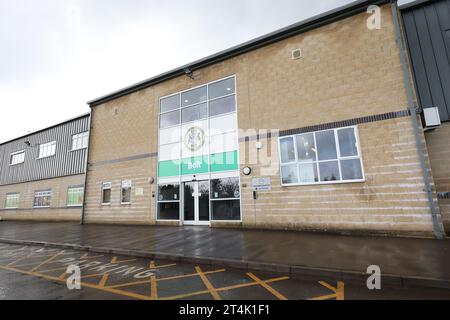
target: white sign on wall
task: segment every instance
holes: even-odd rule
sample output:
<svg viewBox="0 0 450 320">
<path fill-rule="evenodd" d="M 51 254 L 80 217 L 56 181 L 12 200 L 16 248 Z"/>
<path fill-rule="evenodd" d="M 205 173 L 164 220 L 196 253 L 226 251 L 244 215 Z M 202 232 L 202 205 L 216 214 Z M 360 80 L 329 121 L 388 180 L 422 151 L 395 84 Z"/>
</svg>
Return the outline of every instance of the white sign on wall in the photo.
<svg viewBox="0 0 450 320">
<path fill-rule="evenodd" d="M 269 178 L 253 178 L 252 181 L 253 191 L 271 191 L 271 179 Z"/>
</svg>

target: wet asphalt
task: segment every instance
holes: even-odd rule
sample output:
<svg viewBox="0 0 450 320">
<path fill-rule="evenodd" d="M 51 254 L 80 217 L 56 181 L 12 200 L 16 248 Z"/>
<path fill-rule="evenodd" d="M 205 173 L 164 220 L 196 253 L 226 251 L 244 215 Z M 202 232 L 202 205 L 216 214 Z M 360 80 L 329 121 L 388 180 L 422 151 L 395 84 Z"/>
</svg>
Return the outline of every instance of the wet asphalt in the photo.
<svg viewBox="0 0 450 320">
<path fill-rule="evenodd" d="M 382 290 L 368 290 L 365 283 L 351 281 L 343 283 L 329 277 L 305 276 L 301 278 L 292 278 L 282 273 L 269 273 L 165 261 L 104 254 L 88 253 L 80 251 L 28 246 L 13 245 L 0 243 L 0 300 L 182 300 L 305 300 L 314 299 L 332 300 L 415 299 L 450 299 L 450 290 L 413 287 L 406 288 L 382 282 Z M 69 289 L 66 283 L 73 284 L 74 274 L 67 274 L 67 267 L 72 265 L 80 268 L 81 290 Z"/>
</svg>

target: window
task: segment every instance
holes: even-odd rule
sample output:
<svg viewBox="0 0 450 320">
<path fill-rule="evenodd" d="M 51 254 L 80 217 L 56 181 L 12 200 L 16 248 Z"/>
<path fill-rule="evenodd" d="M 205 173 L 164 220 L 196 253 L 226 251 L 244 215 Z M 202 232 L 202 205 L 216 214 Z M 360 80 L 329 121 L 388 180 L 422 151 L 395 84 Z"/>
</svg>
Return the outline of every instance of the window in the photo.
<svg viewBox="0 0 450 320">
<path fill-rule="evenodd" d="M 11 154 L 10 159 L 10 165 L 15 165 L 19 164 L 24 163 L 25 159 L 25 151 L 23 150 Z"/>
<path fill-rule="evenodd" d="M 164 128 L 172 126 L 179 125 L 180 123 L 180 110 L 179 110 L 171 112 L 162 114 L 161 113 L 160 120 L 160 128 Z"/>
<path fill-rule="evenodd" d="M 5 204 L 5 208 L 8 209 L 15 209 L 19 208 L 20 194 L 21 193 L 12 193 L 6 195 Z"/>
<path fill-rule="evenodd" d="M 84 187 L 71 187 L 68 189 L 67 200 L 67 205 L 70 206 L 82 206 L 83 204 Z"/>
<path fill-rule="evenodd" d="M 55 155 L 56 151 L 56 141 L 53 141 L 53 142 L 42 144 L 39 147 L 39 158 L 44 158 L 49 157 Z"/>
<path fill-rule="evenodd" d="M 207 100 L 207 88 L 208 87 L 205 86 L 198 88 L 182 93 L 181 99 L 182 105 L 182 107 L 184 107 L 204 102 Z"/>
<path fill-rule="evenodd" d="M 132 184 L 131 180 L 124 180 L 126 181 L 122 181 L 121 188 L 121 203 L 124 204 L 130 204 L 131 202 L 131 194 Z"/>
<path fill-rule="evenodd" d="M 180 185 L 176 183 L 170 183 L 166 184 L 160 184 L 158 187 L 158 220 L 179 220 L 180 218 L 179 212 L 180 208 Z"/>
<path fill-rule="evenodd" d="M 230 178 L 215 179 L 211 180 L 211 210 L 212 220 L 218 220 L 227 221 L 240 220 L 240 198 L 239 177 L 234 177 Z"/>
<path fill-rule="evenodd" d="M 88 146 L 89 132 L 82 132 L 84 133 L 77 134 L 72 136 L 72 150 L 78 150 L 87 148 Z"/>
<path fill-rule="evenodd" d="M 102 204 L 106 205 L 111 203 L 111 192 L 112 184 L 111 182 L 107 182 L 102 184 Z"/>
<path fill-rule="evenodd" d="M 47 190 L 45 191 L 37 191 L 35 192 L 34 201 L 34 207 L 37 208 L 41 208 L 50 207 L 51 203 L 52 192 L 51 190 Z"/>
<path fill-rule="evenodd" d="M 283 185 L 307 184 L 360 181 L 364 180 L 361 157 L 358 144 L 356 127 L 350 127 L 284 137 L 280 138 L 279 143 L 281 166 L 281 177 Z"/>
</svg>

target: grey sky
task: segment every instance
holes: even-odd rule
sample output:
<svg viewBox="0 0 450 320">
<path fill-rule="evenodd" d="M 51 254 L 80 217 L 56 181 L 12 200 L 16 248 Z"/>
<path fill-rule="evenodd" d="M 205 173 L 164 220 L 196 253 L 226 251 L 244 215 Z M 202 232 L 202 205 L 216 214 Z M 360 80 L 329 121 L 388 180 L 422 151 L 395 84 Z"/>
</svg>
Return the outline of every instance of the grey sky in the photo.
<svg viewBox="0 0 450 320">
<path fill-rule="evenodd" d="M 103 95 L 181 65 L 347 3 L 352 0 L 229 0 L 225 1 L 197 0 L 188 1 L 176 0 L 157 1 L 153 0 L 39 0 L 0 0 L 0 142 L 53 124 L 89 111 L 86 101 Z"/>
</svg>

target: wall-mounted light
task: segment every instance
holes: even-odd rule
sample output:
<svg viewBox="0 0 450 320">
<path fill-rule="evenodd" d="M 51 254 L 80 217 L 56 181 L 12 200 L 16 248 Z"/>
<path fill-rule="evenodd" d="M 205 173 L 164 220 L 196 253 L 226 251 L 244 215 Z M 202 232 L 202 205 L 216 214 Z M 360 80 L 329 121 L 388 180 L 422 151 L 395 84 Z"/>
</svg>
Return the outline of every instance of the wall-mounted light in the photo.
<svg viewBox="0 0 450 320">
<path fill-rule="evenodd" d="M 251 174 L 252 170 L 250 167 L 245 167 L 242 169 L 242 173 L 247 176 Z"/>
<path fill-rule="evenodd" d="M 153 184 L 155 181 L 156 180 L 152 177 L 151 176 L 148 180 L 149 184 Z"/>
</svg>

